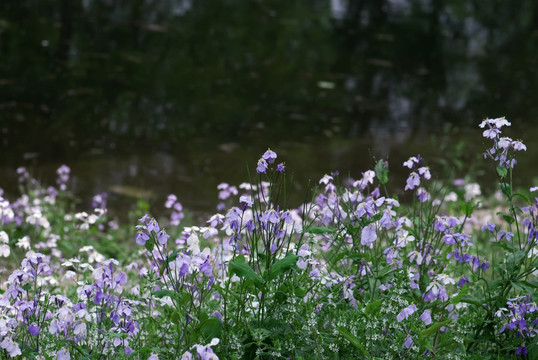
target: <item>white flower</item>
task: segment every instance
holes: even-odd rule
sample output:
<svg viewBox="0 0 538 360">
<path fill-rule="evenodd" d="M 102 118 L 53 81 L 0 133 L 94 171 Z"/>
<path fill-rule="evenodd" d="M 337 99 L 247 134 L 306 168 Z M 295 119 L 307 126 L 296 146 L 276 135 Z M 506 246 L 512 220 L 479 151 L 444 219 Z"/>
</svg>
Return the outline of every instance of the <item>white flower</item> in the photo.
<svg viewBox="0 0 538 360">
<path fill-rule="evenodd" d="M 8 234 L 4 231 L 0 231 L 0 243 L 7 244 L 9 242 L 9 238 Z"/>
<path fill-rule="evenodd" d="M 24 238 L 19 239 L 16 245 L 18 246 L 16 247 L 22 248 L 26 250 L 28 250 L 31 248 L 30 241 L 29 237 L 27 236 L 22 237 Z"/>
<path fill-rule="evenodd" d="M 466 201 L 470 201 L 471 200 L 477 196 L 481 195 L 481 190 L 479 184 L 475 183 L 469 183 L 471 184 L 466 184 L 464 188 L 465 190 L 465 194 L 464 196 Z"/>
<path fill-rule="evenodd" d="M 7 257 L 10 255 L 10 249 L 9 245 L 3 244 L 4 245 L 0 245 L 0 256 Z"/>
</svg>

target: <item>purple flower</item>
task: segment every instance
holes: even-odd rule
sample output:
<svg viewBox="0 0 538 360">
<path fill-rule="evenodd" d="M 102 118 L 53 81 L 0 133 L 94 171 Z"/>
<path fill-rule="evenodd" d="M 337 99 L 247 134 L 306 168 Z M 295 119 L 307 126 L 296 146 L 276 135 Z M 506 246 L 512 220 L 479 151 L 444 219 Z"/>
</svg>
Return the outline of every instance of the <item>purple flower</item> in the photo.
<svg viewBox="0 0 538 360">
<path fill-rule="evenodd" d="M 160 244 L 165 245 L 167 242 L 170 236 L 163 230 L 159 231 L 159 232 L 157 236 L 157 239 Z"/>
<path fill-rule="evenodd" d="M 431 174 L 428 167 L 422 167 L 418 169 L 418 173 L 422 176 L 423 176 L 424 179 L 429 180 L 431 179 Z"/>
<path fill-rule="evenodd" d="M 421 320 L 426 324 L 424 325 L 428 325 L 432 323 L 431 314 L 431 310 L 425 310 L 420 316 L 420 320 Z"/>
<path fill-rule="evenodd" d="M 415 172 L 412 172 L 406 181 L 406 185 L 405 190 L 412 190 L 416 187 L 420 185 L 420 179 L 419 175 Z"/>
<path fill-rule="evenodd" d="M 370 247 L 371 248 L 373 247 L 373 243 L 377 238 L 376 230 L 375 228 L 375 224 L 370 224 L 362 229 L 361 238 L 361 245 Z"/>
<path fill-rule="evenodd" d="M 56 354 L 56 360 L 69 360 L 71 359 L 69 351 L 65 348 L 61 348 Z"/>
<path fill-rule="evenodd" d="M 28 326 L 28 330 L 31 335 L 34 336 L 38 335 L 40 333 L 40 329 L 38 325 L 36 323 L 32 323 L 32 324 Z"/>
<path fill-rule="evenodd" d="M 140 232 L 135 235 L 135 242 L 139 245 L 140 245 L 144 246 L 147 240 L 149 240 L 149 237 L 147 233 L 143 232 Z"/>
<path fill-rule="evenodd" d="M 516 354 L 518 355 L 527 356 L 528 354 L 525 344 L 523 344 L 516 350 Z"/>
<path fill-rule="evenodd" d="M 273 151 L 270 149 L 269 149 L 262 155 L 262 159 L 266 160 L 269 163 L 273 163 L 276 158 L 277 158 L 277 154 Z"/>
<path fill-rule="evenodd" d="M 413 346 L 413 342 L 412 337 L 408 334 L 402 346 L 406 348 L 411 348 Z"/>
<path fill-rule="evenodd" d="M 165 205 L 165 207 L 169 209 L 170 208 L 177 202 L 177 196 L 173 194 L 169 194 L 171 195 L 168 195 Z"/>
<path fill-rule="evenodd" d="M 457 286 L 461 288 L 461 286 L 462 288 L 465 284 L 470 282 L 468 278 L 466 276 L 462 276 L 458 282 Z"/>
<path fill-rule="evenodd" d="M 262 158 L 261 157 L 258 161 L 256 170 L 258 174 L 265 174 L 267 169 L 268 165 L 266 160 Z"/>
<path fill-rule="evenodd" d="M 430 195 L 425 189 L 421 187 L 422 188 L 418 188 L 417 192 L 417 196 L 420 202 L 423 203 L 429 200 L 430 199 Z"/>
<path fill-rule="evenodd" d="M 496 226 L 494 223 L 490 223 L 492 224 L 486 224 L 481 227 L 481 231 L 484 232 L 486 230 L 493 234 L 495 230 Z"/>
<path fill-rule="evenodd" d="M 419 160 L 418 161 L 417 157 L 410 157 L 407 161 L 403 163 L 404 166 L 410 168 L 408 169 L 412 169 L 415 165 L 416 164 L 418 164 Z"/>
<path fill-rule="evenodd" d="M 417 309 L 416 305 L 412 304 L 402 310 L 397 316 L 397 321 L 400 322 L 406 319 L 416 311 L 417 311 Z"/>
<path fill-rule="evenodd" d="M 276 171 L 280 173 L 283 173 L 285 171 L 285 167 L 284 163 L 279 163 L 277 166 Z"/>
</svg>

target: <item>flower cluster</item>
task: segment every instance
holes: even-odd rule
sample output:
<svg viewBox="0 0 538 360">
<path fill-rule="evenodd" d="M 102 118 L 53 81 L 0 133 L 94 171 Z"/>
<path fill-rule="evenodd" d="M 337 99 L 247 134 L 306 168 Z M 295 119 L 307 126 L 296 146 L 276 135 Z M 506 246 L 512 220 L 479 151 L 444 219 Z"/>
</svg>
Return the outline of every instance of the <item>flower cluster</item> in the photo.
<svg viewBox="0 0 538 360">
<path fill-rule="evenodd" d="M 527 150 L 526 146 L 519 140 L 513 140 L 508 137 L 501 137 L 501 128 L 505 126 L 511 126 L 511 123 L 507 121 L 503 116 L 502 118 L 488 119 L 481 121 L 480 128 L 488 128 L 482 133 L 485 138 L 493 139 L 494 143 L 493 147 L 485 152 L 484 157 L 489 157 L 495 161 L 501 168 L 513 168 L 517 162 L 513 155 L 509 153 L 510 148 L 516 151 Z"/>
</svg>

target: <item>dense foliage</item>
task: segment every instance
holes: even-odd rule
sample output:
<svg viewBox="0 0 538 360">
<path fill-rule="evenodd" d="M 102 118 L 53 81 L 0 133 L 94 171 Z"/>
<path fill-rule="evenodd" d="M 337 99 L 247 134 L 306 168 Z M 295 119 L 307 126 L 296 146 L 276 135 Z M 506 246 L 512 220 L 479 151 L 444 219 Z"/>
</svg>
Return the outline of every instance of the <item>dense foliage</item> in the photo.
<svg viewBox="0 0 538 360">
<path fill-rule="evenodd" d="M 269 149 L 261 156 L 249 181 L 237 186 L 219 184 L 219 210 L 202 226 L 183 226 L 184 210 L 176 195 L 169 195 L 165 207 L 170 209 L 170 218 L 159 221 L 146 214 L 140 218 L 134 232 L 107 219 L 106 194 L 95 195 L 92 212 L 75 212 L 68 188 L 70 169 L 64 165 L 58 171 L 57 187 L 43 187 L 24 168 L 19 169 L 21 196 L 15 200 L 0 199 L 0 255 L 6 258 L 0 300 L 0 345 L 2 358 L 24 357 L 39 359 L 174 359 L 352 359 L 433 358 L 437 359 L 536 358 L 538 354 L 537 281 L 538 198 L 528 199 L 538 188 L 516 193 L 511 186 L 516 152 L 527 149 L 523 143 L 501 135 L 502 128 L 511 124 L 503 118 L 483 120 L 484 136 L 494 142 L 484 155 L 493 162 L 500 186 L 500 199 L 482 199 L 479 185 L 461 180 L 448 184 L 435 180 L 421 155 L 411 157 L 403 164 L 410 172 L 404 188 L 413 198 L 405 205 L 387 191 L 389 164 L 381 159 L 358 179 L 344 179 L 340 184 L 338 174 L 324 175 L 299 208 L 289 209 L 285 164 L 276 162 L 277 154 Z"/>
</svg>

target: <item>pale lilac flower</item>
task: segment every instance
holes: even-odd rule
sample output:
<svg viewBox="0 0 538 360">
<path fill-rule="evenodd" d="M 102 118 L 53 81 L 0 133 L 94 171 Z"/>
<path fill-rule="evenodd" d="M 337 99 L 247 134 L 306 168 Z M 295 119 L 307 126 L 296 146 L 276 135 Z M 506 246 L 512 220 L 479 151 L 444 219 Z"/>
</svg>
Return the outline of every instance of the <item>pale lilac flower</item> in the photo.
<svg viewBox="0 0 538 360">
<path fill-rule="evenodd" d="M 7 337 L 5 337 L 3 341 L 0 344 L 0 348 L 4 349 L 9 355 L 11 357 L 15 357 L 22 354 L 18 344 L 14 342 L 11 338 Z"/>
<path fill-rule="evenodd" d="M 530 188 L 530 192 L 534 192 L 538 191 L 538 186 L 534 187 L 532 187 Z"/>
<path fill-rule="evenodd" d="M 422 167 L 418 169 L 418 173 L 423 176 L 426 180 L 430 180 L 431 178 L 431 174 L 429 170 L 429 167 Z"/>
<path fill-rule="evenodd" d="M 495 139 L 501 132 L 499 129 L 495 128 L 491 128 L 486 130 L 483 132 L 483 137 L 493 139 Z"/>
<path fill-rule="evenodd" d="M 285 167 L 284 163 L 279 163 L 277 166 L 276 171 L 280 173 L 283 173 L 285 171 Z"/>
<path fill-rule="evenodd" d="M 266 160 L 262 158 L 261 157 L 258 161 L 256 170 L 258 174 L 265 174 L 267 169 L 268 165 Z"/>
<path fill-rule="evenodd" d="M 497 144 L 499 148 L 504 149 L 508 149 L 510 146 L 512 142 L 512 139 L 508 137 L 502 137 L 498 140 Z"/>
<path fill-rule="evenodd" d="M 418 164 L 419 161 L 418 161 L 417 157 L 411 157 L 402 164 L 410 169 L 412 169 L 415 165 L 413 164 Z"/>
<path fill-rule="evenodd" d="M 319 181 L 319 184 L 323 184 L 328 185 L 333 179 L 333 177 L 329 175 L 325 174 Z"/>
<path fill-rule="evenodd" d="M 253 203 L 252 199 L 250 195 L 242 195 L 239 200 L 240 202 L 246 205 L 246 207 L 252 207 Z"/>
<path fill-rule="evenodd" d="M 420 320 L 421 320 L 426 324 L 424 325 L 429 325 L 432 323 L 431 314 L 431 310 L 426 309 L 420 316 Z"/>
<path fill-rule="evenodd" d="M 276 158 L 277 158 L 277 154 L 273 151 L 270 149 L 268 149 L 262 156 L 262 158 L 266 160 L 269 163 L 273 163 Z"/>
<path fill-rule="evenodd" d="M 375 224 L 370 224 L 362 229 L 361 238 L 361 245 L 370 247 L 371 249 L 373 246 L 373 244 L 377 238 L 376 230 L 375 228 Z"/>
<path fill-rule="evenodd" d="M 375 172 L 371 170 L 368 170 L 362 174 L 362 179 L 358 180 L 353 183 L 353 187 L 358 187 L 362 190 L 364 190 L 368 184 L 373 184 L 373 183 L 375 176 Z"/>
<path fill-rule="evenodd" d="M 147 241 L 148 239 L 149 241 L 149 236 L 147 233 L 143 232 L 140 232 L 135 235 L 135 242 L 139 245 L 140 245 L 144 246 Z"/>
<path fill-rule="evenodd" d="M 420 185 L 420 179 L 419 175 L 415 172 L 412 172 L 406 181 L 405 191 L 406 190 L 412 190 L 416 187 Z"/>
<path fill-rule="evenodd" d="M 417 308 L 415 304 L 411 304 L 402 310 L 397 316 L 397 321 L 400 322 L 406 319 L 410 316 L 416 311 L 417 311 Z"/>
<path fill-rule="evenodd" d="M 414 345 L 412 337 L 408 334 L 402 346 L 406 348 L 410 348 Z"/>
<path fill-rule="evenodd" d="M 177 201 L 178 200 L 176 195 L 172 194 L 169 194 L 165 203 L 165 207 L 169 209 L 170 208 L 174 205 Z"/>
<path fill-rule="evenodd" d="M 160 244 L 165 245 L 170 237 L 164 230 L 159 231 L 157 235 L 157 239 Z"/>
<path fill-rule="evenodd" d="M 420 202 L 423 203 L 430 200 L 431 196 L 430 195 L 425 188 L 421 187 L 417 189 L 417 196 Z"/>
<path fill-rule="evenodd" d="M 56 354 L 56 360 L 70 360 L 71 358 L 69 351 L 65 348 L 61 348 Z"/>
<path fill-rule="evenodd" d="M 525 145 L 520 141 L 513 141 L 511 145 L 515 151 L 522 151 L 520 150 L 526 151 L 527 149 Z"/>
<path fill-rule="evenodd" d="M 147 360 L 159 360 L 159 359 L 158 355 L 154 354 L 151 354 L 150 358 L 149 356 Z"/>
</svg>

